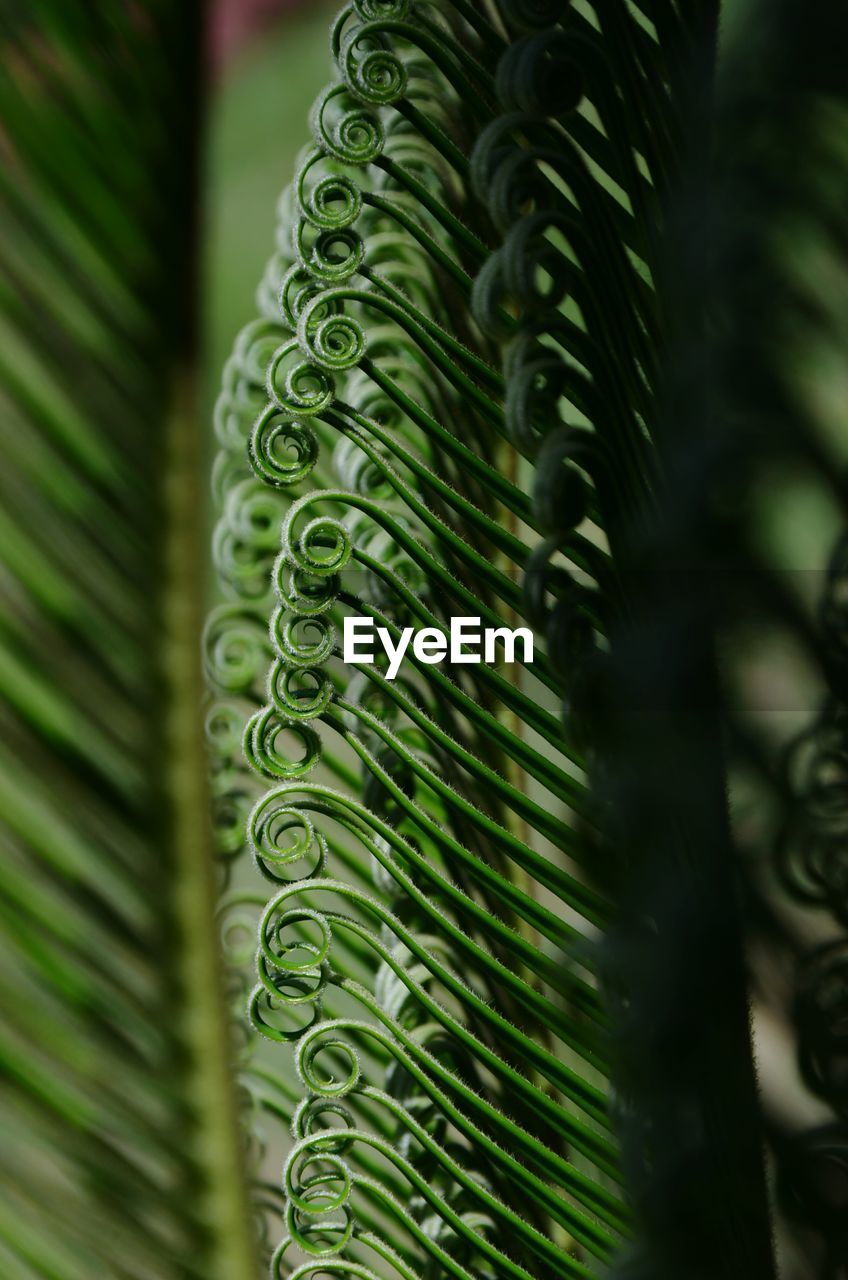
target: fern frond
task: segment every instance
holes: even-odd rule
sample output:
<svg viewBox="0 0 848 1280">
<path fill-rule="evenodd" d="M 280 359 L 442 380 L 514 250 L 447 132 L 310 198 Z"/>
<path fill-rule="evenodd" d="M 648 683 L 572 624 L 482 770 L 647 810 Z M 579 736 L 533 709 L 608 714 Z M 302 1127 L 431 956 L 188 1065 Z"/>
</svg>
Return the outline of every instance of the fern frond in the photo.
<svg viewBox="0 0 848 1280">
<path fill-rule="evenodd" d="M 236 340 L 214 414 L 215 600 L 204 631 L 206 756 L 201 730 L 202 442 L 194 396 L 200 9 L 159 3 L 35 4 L 1 10 L 0 367 L 2 382 L 0 708 L 0 983 L 4 1004 L 0 1269 L 13 1277 L 254 1276 L 262 1252 L 276 1280 L 338 1275 L 370 1280 L 536 1280 L 540 1277 L 700 1280 L 841 1275 L 844 1268 L 845 451 L 839 395 L 844 342 L 845 18 L 837 6 L 749 0 L 725 7 L 703 0 L 351 0 L 330 27 L 330 82 L 316 100 L 250 322 Z M 488 634 L 480 658 L 444 639 L 457 622 Z M 376 634 L 375 654 L 349 661 L 350 623 Z"/>
<path fill-rule="evenodd" d="M 281 200 L 276 248 L 258 294 L 261 316 L 237 340 L 218 405 L 216 565 L 228 603 L 211 620 L 208 670 L 230 727 L 243 719 L 247 763 L 274 788 L 258 795 L 246 831 L 260 873 L 283 884 L 260 916 L 259 984 L 248 1001 L 254 1027 L 281 1045 L 293 1041 L 305 1100 L 291 1115 L 295 1143 L 286 1165 L 286 1235 L 273 1260 L 275 1274 L 302 1275 L 298 1248 L 346 1274 L 588 1275 L 610 1261 L 631 1229 L 630 1209 L 607 1097 L 611 1055 L 598 934 L 615 919 L 616 871 L 599 833 L 602 813 L 586 775 L 596 756 L 592 703 L 614 619 L 626 612 L 628 549 L 657 496 L 662 302 L 657 290 L 666 188 L 680 179 L 679 146 L 690 121 L 666 71 L 681 40 L 699 41 L 699 14 L 656 22 L 626 5 L 578 6 L 534 17 L 520 4 L 494 10 L 360 3 L 342 11 L 330 37 L 336 78 L 313 108 L 313 142 Z M 408 626 L 446 627 L 454 614 L 536 628 L 534 663 L 437 666 L 411 659 L 395 681 L 379 664 L 354 671 L 340 664 L 339 630 L 349 614 L 376 620 L 394 640 Z M 216 766 L 226 813 L 256 790 L 229 730 Z M 383 1196 L 371 1170 L 378 1149 L 402 1190 Z M 751 1071 L 744 1024 L 727 1069 Z M 291 1057 L 272 1069 L 291 1079 Z"/>
</svg>

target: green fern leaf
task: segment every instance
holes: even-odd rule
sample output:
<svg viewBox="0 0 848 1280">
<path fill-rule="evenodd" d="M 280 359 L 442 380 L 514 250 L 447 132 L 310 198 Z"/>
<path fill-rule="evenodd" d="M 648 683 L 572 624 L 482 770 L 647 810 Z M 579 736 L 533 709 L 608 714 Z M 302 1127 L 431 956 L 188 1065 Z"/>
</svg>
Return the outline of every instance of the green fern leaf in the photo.
<svg viewBox="0 0 848 1280">
<path fill-rule="evenodd" d="M 838 1277 L 844 1267 L 844 481 L 838 373 L 844 328 L 845 20 L 832 6 L 750 0 L 726 6 L 690 0 L 351 0 L 331 24 L 329 83 L 315 100 L 249 323 L 236 339 L 215 409 L 212 550 L 204 548 L 203 435 L 196 403 L 196 181 L 201 98 L 199 10 L 162 4 L 4 7 L 1 342 L 3 420 L 0 812 L 3 1128 L 2 1272 L 13 1277 L 254 1277 L 267 1264 L 275 1280 L 481 1280 Z M 217 580 L 200 652 L 201 614 L 210 560 Z M 779 687 L 789 706 L 756 706 L 757 689 Z"/>
</svg>

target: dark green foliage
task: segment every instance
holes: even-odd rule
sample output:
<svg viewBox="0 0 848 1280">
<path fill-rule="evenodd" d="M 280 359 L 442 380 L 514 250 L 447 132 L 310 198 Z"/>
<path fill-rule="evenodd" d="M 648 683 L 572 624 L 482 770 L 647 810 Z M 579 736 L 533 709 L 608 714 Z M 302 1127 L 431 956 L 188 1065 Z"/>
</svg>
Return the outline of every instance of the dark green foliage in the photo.
<svg viewBox="0 0 848 1280">
<path fill-rule="evenodd" d="M 488 1280 L 617 1275 L 647 1280 L 701 1280 L 842 1274 L 844 1138 L 844 513 L 845 185 L 844 18 L 828 6 L 733 4 L 719 37 L 717 5 L 687 1 L 353 0 L 330 31 L 331 80 L 312 110 L 311 138 L 279 203 L 277 234 L 252 321 L 236 341 L 215 413 L 213 561 L 219 590 L 204 636 L 216 866 L 206 846 L 197 666 L 201 455 L 192 403 L 194 186 L 198 117 L 196 13 L 164 5 L 67 7 L 43 1 L 4 21 L 1 348 L 4 457 L 0 551 L 8 607 L 0 624 L 3 984 L 12 1017 L 1 1036 L 10 1210 L 0 1214 L 0 1261 L 11 1276 L 253 1276 L 253 1227 L 242 1193 L 243 1144 L 265 1251 L 276 1280 Z M 463 615 L 535 632 L 535 662 L 432 665 L 409 653 L 399 672 L 342 663 L 339 634 L 351 614 L 376 620 L 391 636 Z M 771 1042 L 757 1089 L 750 1025 Z M 240 1031 L 232 1071 L 225 1001 Z"/>
<path fill-rule="evenodd" d="M 166 484 L 185 423 L 177 417 L 192 354 L 193 171 L 196 143 L 198 20 L 193 4 L 36 3 L 2 7 L 0 90 L 3 162 L 0 168 L 0 567 L 0 843 L 0 913 L 2 1197 L 0 1271 L 4 1277 L 169 1277 L 209 1274 L 206 1188 L 193 1109 L 198 1096 L 195 1028 L 185 1002 L 187 934 L 180 895 L 201 882 L 176 844 L 172 792 L 180 785 L 179 811 L 202 832 L 205 813 L 188 792 L 193 768 L 202 777 L 202 754 L 175 765 L 172 722 L 181 697 L 172 688 L 197 644 L 196 629 L 167 617 L 175 522 Z M 217 1053 L 214 1019 L 205 1029 L 204 1052 Z M 209 906 L 202 930 L 212 937 Z"/>
</svg>

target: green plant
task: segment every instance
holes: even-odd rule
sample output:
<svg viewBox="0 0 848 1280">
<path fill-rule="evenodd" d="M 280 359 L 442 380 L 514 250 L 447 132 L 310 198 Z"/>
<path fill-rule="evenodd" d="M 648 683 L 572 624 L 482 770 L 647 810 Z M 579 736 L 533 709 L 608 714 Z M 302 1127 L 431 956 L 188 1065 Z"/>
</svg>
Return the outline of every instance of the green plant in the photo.
<svg viewBox="0 0 848 1280">
<path fill-rule="evenodd" d="M 76 310 L 49 289 L 49 338 L 64 360 L 62 413 L 51 413 L 43 370 L 9 368 L 10 404 L 28 433 L 11 484 L 35 461 L 46 527 L 23 511 L 3 534 L 3 557 L 53 655 L 62 636 L 77 663 L 59 676 L 14 633 L 1 649 L 18 758 L 3 763 L 11 859 L 2 876 L 10 962 L 56 1006 L 52 1020 L 20 1008 L 3 1048 L 14 1108 L 34 1097 L 12 1157 L 23 1213 L 0 1222 L 12 1275 L 254 1275 L 263 1250 L 275 1277 L 711 1277 L 774 1276 L 775 1204 L 819 1230 L 827 1275 L 845 1265 L 838 1196 L 821 1181 L 845 1156 L 839 1123 L 806 1134 L 756 1089 L 749 1004 L 779 1003 L 781 965 L 802 972 L 794 1002 L 807 1087 L 843 1115 L 842 944 L 821 909 L 843 922 L 844 684 L 841 542 L 824 583 L 824 614 L 787 577 L 784 544 L 807 519 L 820 524 L 804 563 L 820 577 L 845 518 L 838 410 L 809 383 L 841 351 L 845 89 L 827 54 L 845 35 L 841 15 L 815 5 L 815 36 L 798 4 L 732 6 L 717 68 L 717 6 L 708 3 L 354 0 L 332 26 L 333 79 L 313 108 L 312 137 L 280 202 L 275 248 L 257 293 L 258 315 L 237 338 L 215 412 L 213 557 L 220 597 L 205 626 L 209 784 L 218 871 L 202 837 L 206 804 L 193 647 L 204 557 L 198 539 L 196 415 L 187 394 L 192 306 L 193 16 L 148 3 L 114 26 L 108 4 L 72 18 L 45 0 L 11 37 L 28 64 L 6 81 L 14 142 L 33 189 L 6 188 L 24 248 L 10 254 L 4 317 L 39 352 L 29 309 L 58 244 L 66 285 L 92 260 Z M 344 666 L 338 636 L 347 616 L 371 618 L 391 636 L 465 616 L 536 633 L 534 662 L 441 665 L 409 651 L 395 680 L 382 664 Z M 65 1181 L 83 1198 L 53 1238 L 38 1199 L 37 1135 L 57 1112 Z M 745 636 L 752 615 L 783 643 L 778 667 L 797 704 L 777 725 L 750 705 L 763 647 Z M 83 114 L 84 156 L 61 152 L 67 105 Z M 50 767 L 70 805 L 56 814 L 31 778 Z M 827 698 L 815 727 L 792 645 Z M 121 1087 L 127 1060 L 155 1095 L 148 1107 Z M 152 168 L 171 176 L 170 201 L 140 198 Z M 154 67 L 162 80 L 158 109 L 136 118 Z M 244 1037 L 229 1071 L 227 998 Z M 58 1088 L 46 1084 L 38 1063 L 58 1043 Z M 87 59 L 102 43 L 123 53 L 108 73 Z M 217 956 L 213 879 L 219 872 L 224 967 Z M 21 102 L 31 85 L 51 87 L 42 116 Z M 81 559 L 62 539 L 81 524 L 91 532 Z M 780 898 L 781 885 L 816 911 L 812 922 Z M 116 392 L 136 388 L 116 438 Z M 246 1182 L 255 1186 L 258 1246 L 246 1211 Z M 43 888 L 19 917 L 28 874 Z M 45 222 L 44 183 L 63 194 Z M 146 954 L 150 970 L 139 996 L 134 968 Z M 141 326 L 124 335 L 129 293 Z M 184 132 L 162 131 L 166 101 Z M 80 1034 L 97 1062 L 78 1062 Z M 802 1235 L 812 1270 L 820 1246 Z"/>
<path fill-rule="evenodd" d="M 3 166 L 0 175 L 0 371 L 2 621 L 0 625 L 2 901 L 2 1195 L 0 1273 L 8 1277 L 207 1276 L 209 1255 L 228 1277 L 254 1275 L 230 1064 L 229 1034 L 213 920 L 215 884 L 207 824 L 198 642 L 205 547 L 194 523 L 204 485 L 196 444 L 199 419 L 192 401 L 195 236 L 193 209 L 199 87 L 199 13 L 193 6 L 36 3 L 0 6 Z"/>
</svg>

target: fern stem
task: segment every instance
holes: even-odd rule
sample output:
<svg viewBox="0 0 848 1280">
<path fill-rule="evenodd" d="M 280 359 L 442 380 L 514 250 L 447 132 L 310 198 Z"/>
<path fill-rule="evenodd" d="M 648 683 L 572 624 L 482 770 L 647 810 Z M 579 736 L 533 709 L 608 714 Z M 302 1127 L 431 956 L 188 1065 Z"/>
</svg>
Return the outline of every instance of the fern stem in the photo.
<svg viewBox="0 0 848 1280">
<path fill-rule="evenodd" d="M 210 834 L 206 755 L 198 713 L 203 691 L 199 641 L 203 611 L 204 555 L 196 513 L 202 508 L 197 461 L 199 450 L 193 379 L 184 371 L 177 381 L 167 439 L 166 490 L 162 498 L 166 517 L 164 586 L 162 608 L 165 635 L 163 675 L 167 691 L 164 776 L 168 794 L 168 833 L 175 883 L 174 910 L 181 939 L 179 985 L 190 1090 L 205 1123 L 196 1136 L 198 1162 L 205 1174 L 205 1218 L 209 1228 L 209 1274 L 224 1280 L 255 1280 L 258 1273 L 233 1077 L 230 1021 L 223 994 L 223 964 L 214 922 L 218 888 Z"/>
</svg>

